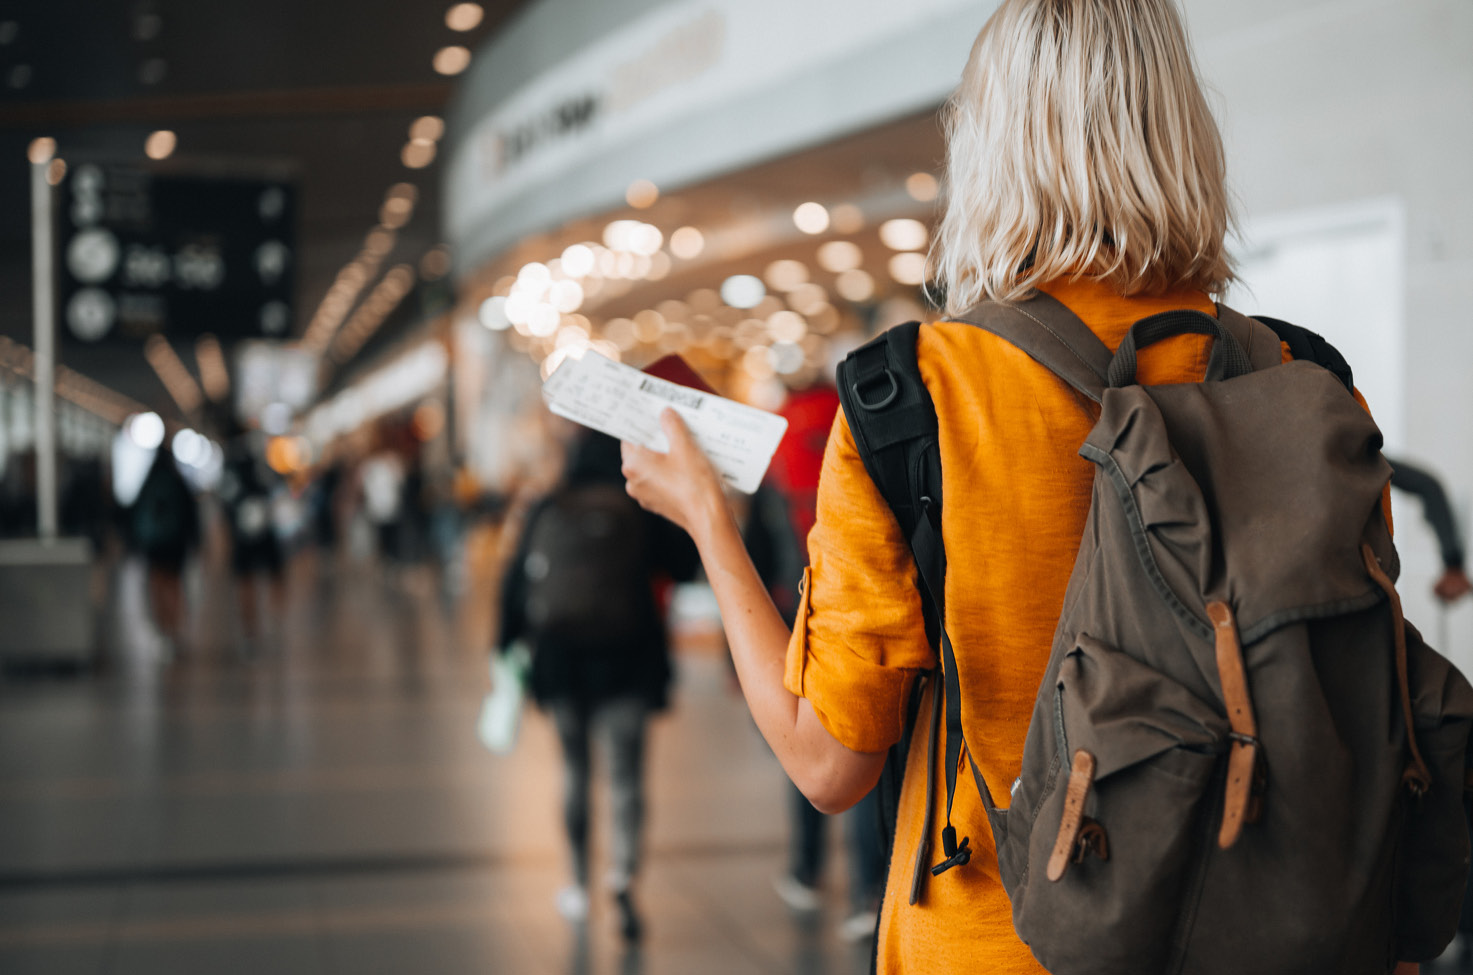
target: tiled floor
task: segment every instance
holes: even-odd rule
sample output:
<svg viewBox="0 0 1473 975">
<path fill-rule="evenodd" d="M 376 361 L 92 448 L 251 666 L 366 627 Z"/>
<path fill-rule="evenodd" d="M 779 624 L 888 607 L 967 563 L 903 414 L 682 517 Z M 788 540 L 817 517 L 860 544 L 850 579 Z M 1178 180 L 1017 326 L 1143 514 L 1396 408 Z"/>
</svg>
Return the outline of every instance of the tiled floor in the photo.
<svg viewBox="0 0 1473 975">
<path fill-rule="evenodd" d="M 654 726 L 650 760 L 649 859 L 641 887 L 648 932 L 639 950 L 625 950 L 613 932 L 609 904 L 596 903 L 588 926 L 573 929 L 554 913 L 553 897 L 565 874 L 558 833 L 556 744 L 547 722 L 533 713 L 512 756 L 492 757 L 474 738 L 475 717 L 485 687 L 486 597 L 449 604 L 426 575 L 319 571 L 310 556 L 293 564 L 290 604 L 274 632 L 247 655 L 222 578 L 193 579 L 196 607 L 192 645 L 165 662 L 140 611 L 140 567 L 126 562 L 113 580 L 107 667 L 95 677 L 0 680 L 0 973 L 7 975 L 249 975 L 529 973 L 683 975 L 865 972 L 869 948 L 840 942 L 842 876 L 830 877 L 831 899 L 824 916 L 804 923 L 789 915 L 769 886 L 781 866 L 787 826 L 782 776 L 727 683 L 724 664 L 708 651 L 682 655 L 676 706 Z M 1473 971 L 1449 958 L 1424 968 L 1426 975 Z"/>
<path fill-rule="evenodd" d="M 514 755 L 493 758 L 473 734 L 487 679 L 475 617 L 447 604 L 422 574 L 319 573 L 308 558 L 293 567 L 293 597 L 275 632 L 246 655 L 222 579 L 192 580 L 197 609 L 192 644 L 166 662 L 140 613 L 140 567 L 125 563 L 114 580 L 108 665 L 98 677 L 0 680 L 0 972 L 5 975 L 175 973 L 649 973 L 863 972 L 869 948 L 841 943 L 834 931 L 843 914 L 842 877 L 832 877 L 833 904 L 817 923 L 792 919 L 772 892 L 787 829 L 781 774 L 728 687 L 723 663 L 708 653 L 682 656 L 675 709 L 654 726 L 650 758 L 649 858 L 640 887 L 648 934 L 637 951 L 626 951 L 613 932 L 609 906 L 598 902 L 586 929 L 569 927 L 552 908 L 565 869 L 558 835 L 556 743 L 547 722 L 533 713 Z"/>
</svg>

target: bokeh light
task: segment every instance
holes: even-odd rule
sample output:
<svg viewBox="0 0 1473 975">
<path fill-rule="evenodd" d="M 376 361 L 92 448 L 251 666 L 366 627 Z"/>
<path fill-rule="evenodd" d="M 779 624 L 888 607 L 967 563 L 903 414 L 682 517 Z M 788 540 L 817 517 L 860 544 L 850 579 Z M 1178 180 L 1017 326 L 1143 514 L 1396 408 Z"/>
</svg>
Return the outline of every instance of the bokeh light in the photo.
<svg viewBox="0 0 1473 975">
<path fill-rule="evenodd" d="M 830 219 L 828 211 L 821 204 L 809 201 L 800 205 L 794 210 L 793 219 L 795 226 L 803 233 L 813 235 L 821 234 L 829 227 Z"/>
</svg>

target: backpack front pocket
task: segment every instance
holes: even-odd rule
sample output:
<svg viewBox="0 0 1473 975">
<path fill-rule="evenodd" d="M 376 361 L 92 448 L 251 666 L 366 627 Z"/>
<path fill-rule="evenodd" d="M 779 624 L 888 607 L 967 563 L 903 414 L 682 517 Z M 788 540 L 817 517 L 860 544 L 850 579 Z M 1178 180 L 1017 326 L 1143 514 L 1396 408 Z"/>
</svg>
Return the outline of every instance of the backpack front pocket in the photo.
<svg viewBox="0 0 1473 975">
<path fill-rule="evenodd" d="M 1060 665 L 1055 698 L 1058 760 L 1051 763 L 1057 774 L 1035 816 L 1028 840 L 1028 870 L 1021 889 L 1013 893 L 1015 926 L 1042 963 L 1057 975 L 1127 973 L 1134 975 L 1160 969 L 1169 956 L 1185 910 L 1190 910 L 1214 819 L 1203 804 L 1213 790 L 1213 772 L 1229 739 L 1228 721 L 1185 687 L 1124 653 L 1082 634 Z"/>
</svg>

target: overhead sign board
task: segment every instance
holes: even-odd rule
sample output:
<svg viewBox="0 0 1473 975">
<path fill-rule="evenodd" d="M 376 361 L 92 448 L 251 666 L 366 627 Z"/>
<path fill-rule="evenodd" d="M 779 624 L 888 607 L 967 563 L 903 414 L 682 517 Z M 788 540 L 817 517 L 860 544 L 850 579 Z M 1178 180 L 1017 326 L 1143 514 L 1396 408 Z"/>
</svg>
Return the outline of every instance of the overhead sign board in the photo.
<svg viewBox="0 0 1473 975">
<path fill-rule="evenodd" d="M 295 268 L 296 188 L 289 182 L 230 178 L 224 179 L 157 173 L 136 167 L 85 162 L 75 165 L 60 185 L 58 207 L 59 324 L 66 340 L 80 343 L 139 342 L 156 332 L 180 339 L 207 332 L 225 339 L 284 338 L 291 331 Z"/>
</svg>

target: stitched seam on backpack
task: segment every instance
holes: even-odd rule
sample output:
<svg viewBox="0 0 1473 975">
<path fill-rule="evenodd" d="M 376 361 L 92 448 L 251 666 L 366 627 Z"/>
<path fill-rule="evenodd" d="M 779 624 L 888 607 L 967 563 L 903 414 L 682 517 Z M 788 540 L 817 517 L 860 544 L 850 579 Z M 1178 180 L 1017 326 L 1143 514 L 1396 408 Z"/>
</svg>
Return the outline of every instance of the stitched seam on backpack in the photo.
<svg viewBox="0 0 1473 975">
<path fill-rule="evenodd" d="M 1031 869 L 1032 859 L 1030 852 L 1032 835 L 1036 826 L 1037 820 L 1048 800 L 1056 789 L 1060 776 L 1062 752 L 1057 747 L 1047 773 L 1044 787 L 1037 799 L 1028 822 L 1029 843 L 1024 849 L 1024 863 L 1015 888 L 1021 891 L 1025 889 Z"/>
<path fill-rule="evenodd" d="M 1212 638 L 1213 631 L 1211 625 L 1194 614 L 1167 583 L 1154 557 L 1141 513 L 1125 476 L 1118 463 L 1112 455 L 1092 444 L 1087 443 L 1079 449 L 1081 455 L 1095 462 L 1109 477 L 1127 517 L 1137 552 L 1147 575 L 1152 584 L 1169 608 L 1202 639 Z"/>
<path fill-rule="evenodd" d="M 1283 610 L 1265 617 L 1241 632 L 1240 641 L 1245 646 L 1257 642 L 1280 628 L 1294 623 L 1354 612 L 1369 608 L 1387 598 L 1385 592 L 1378 586 L 1374 586 L 1362 595 L 1338 599 L 1312 605 Z"/>
</svg>

